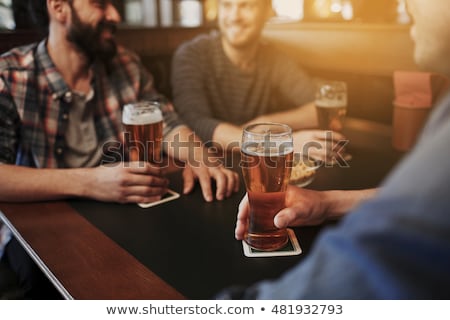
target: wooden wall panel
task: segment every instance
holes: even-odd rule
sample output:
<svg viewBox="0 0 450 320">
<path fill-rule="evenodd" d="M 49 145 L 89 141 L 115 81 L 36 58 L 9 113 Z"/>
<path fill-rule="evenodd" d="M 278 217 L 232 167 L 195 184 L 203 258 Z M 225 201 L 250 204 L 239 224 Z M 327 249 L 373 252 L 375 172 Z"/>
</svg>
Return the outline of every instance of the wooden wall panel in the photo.
<svg viewBox="0 0 450 320">
<path fill-rule="evenodd" d="M 265 29 L 265 37 L 277 43 L 287 51 L 298 58 L 304 66 L 311 69 L 382 76 L 390 76 L 394 70 L 417 70 L 413 57 L 413 42 L 409 36 L 409 27 L 396 25 L 376 25 L 324 23 L 300 23 L 289 25 L 272 25 Z"/>
<path fill-rule="evenodd" d="M 346 80 L 349 84 L 349 115 L 356 117 L 390 124 L 392 120 L 392 106 L 393 94 L 392 75 L 394 70 L 417 70 L 413 60 L 413 43 L 409 36 L 409 26 L 379 24 L 309 23 L 304 22 L 288 24 L 269 24 L 264 31 L 264 37 L 275 43 L 292 56 L 314 77 Z M 153 28 L 121 26 L 118 32 L 118 42 L 139 54 L 144 64 L 154 76 L 157 90 L 171 98 L 170 74 L 171 70 L 171 59 L 174 52 L 180 44 L 202 33 L 209 32 L 210 28 L 203 27 L 195 28 Z M 37 34 L 31 31 L 0 33 L 0 52 L 17 45 L 31 42 L 40 39 Z"/>
</svg>

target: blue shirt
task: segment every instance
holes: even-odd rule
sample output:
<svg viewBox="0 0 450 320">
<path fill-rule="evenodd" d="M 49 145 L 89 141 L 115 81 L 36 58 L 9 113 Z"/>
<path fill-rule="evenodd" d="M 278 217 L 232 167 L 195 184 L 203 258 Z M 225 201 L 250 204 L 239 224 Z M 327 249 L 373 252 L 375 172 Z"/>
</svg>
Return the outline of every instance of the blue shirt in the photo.
<svg viewBox="0 0 450 320">
<path fill-rule="evenodd" d="M 450 293 L 450 136 L 450 94 L 433 113 L 416 146 L 408 156 L 392 173 L 383 184 L 380 192 L 377 197 L 346 216 L 336 228 L 324 232 L 317 240 L 309 256 L 299 264 L 277 280 L 259 283 L 239 294 L 241 298 L 273 299 L 450 299 Z M 230 297 L 225 294 L 221 298 Z"/>
</svg>

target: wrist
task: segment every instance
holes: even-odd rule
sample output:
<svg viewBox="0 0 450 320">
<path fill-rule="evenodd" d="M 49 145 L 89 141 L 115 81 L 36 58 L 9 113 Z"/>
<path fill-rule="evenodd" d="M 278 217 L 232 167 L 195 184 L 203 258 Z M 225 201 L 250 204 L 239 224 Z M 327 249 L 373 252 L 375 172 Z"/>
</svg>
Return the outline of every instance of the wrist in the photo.
<svg viewBox="0 0 450 320">
<path fill-rule="evenodd" d="M 348 212 L 352 210 L 362 202 L 372 198 L 376 193 L 377 189 L 364 189 L 360 190 L 340 190 L 322 191 L 323 195 L 322 201 L 325 208 L 326 215 L 328 219 L 338 218 L 344 215 Z"/>
<path fill-rule="evenodd" d="M 75 197 L 80 197 L 84 198 L 88 197 L 92 197 L 92 195 L 95 191 L 96 187 L 94 182 L 96 178 L 94 172 L 94 168 L 78 168 L 70 170 L 69 178 L 70 184 L 69 182 L 70 187 L 68 189 L 68 196 Z"/>
<path fill-rule="evenodd" d="M 321 191 L 322 203 L 323 207 L 322 209 L 325 214 L 327 219 L 336 219 L 342 217 L 350 208 L 348 202 L 348 198 L 345 191 L 335 190 L 328 191 Z"/>
</svg>

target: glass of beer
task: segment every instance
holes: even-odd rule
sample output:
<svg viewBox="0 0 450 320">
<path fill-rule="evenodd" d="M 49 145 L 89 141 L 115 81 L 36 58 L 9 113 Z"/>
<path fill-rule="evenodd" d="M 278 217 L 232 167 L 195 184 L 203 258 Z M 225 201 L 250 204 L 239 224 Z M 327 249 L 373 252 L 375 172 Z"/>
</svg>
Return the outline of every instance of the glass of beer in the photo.
<svg viewBox="0 0 450 320">
<path fill-rule="evenodd" d="M 244 241 L 250 246 L 258 250 L 271 251 L 283 247 L 288 241 L 287 229 L 278 229 L 274 224 L 274 216 L 285 207 L 285 194 L 291 174 L 293 155 L 293 141 L 291 128 L 287 125 L 274 123 L 260 123 L 247 126 L 243 132 L 241 154 L 241 166 L 248 196 L 250 209 L 248 229 Z"/>
<path fill-rule="evenodd" d="M 320 129 L 338 132 L 342 132 L 344 126 L 344 122 L 347 111 L 347 86 L 345 82 L 341 81 L 329 81 L 323 80 L 318 82 L 316 93 L 315 103 L 319 126 Z M 334 164 L 336 155 L 334 154 L 333 150 L 328 150 L 332 152 L 327 157 L 326 164 Z M 350 160 L 351 156 L 347 154 L 342 155 L 344 160 Z"/>
<path fill-rule="evenodd" d="M 142 101 L 134 103 L 126 104 L 123 108 L 122 115 L 122 119 L 124 135 L 124 151 L 129 161 L 134 162 L 148 162 L 155 166 L 160 166 L 162 157 L 163 118 L 159 102 L 155 101 Z M 138 205 L 145 208 L 149 205 L 145 203 L 138 203 Z M 161 196 L 155 196 L 155 201 L 159 200 Z"/>
<path fill-rule="evenodd" d="M 122 121 L 124 128 L 125 151 L 128 157 L 128 161 L 133 161 L 148 162 L 154 165 L 160 165 L 161 161 L 163 126 L 163 118 L 159 102 L 153 101 L 140 101 L 142 102 L 131 103 L 124 106 L 122 114 Z"/>
</svg>

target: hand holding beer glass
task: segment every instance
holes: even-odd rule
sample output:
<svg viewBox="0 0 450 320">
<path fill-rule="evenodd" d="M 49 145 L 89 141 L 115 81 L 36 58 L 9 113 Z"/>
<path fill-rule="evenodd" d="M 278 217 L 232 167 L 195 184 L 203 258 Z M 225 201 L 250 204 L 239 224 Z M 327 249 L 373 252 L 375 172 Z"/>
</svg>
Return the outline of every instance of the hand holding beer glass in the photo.
<svg viewBox="0 0 450 320">
<path fill-rule="evenodd" d="M 292 131 L 290 127 L 284 124 L 268 123 L 248 125 L 243 132 L 241 154 L 242 158 L 241 165 L 248 195 L 250 212 L 249 217 L 248 229 L 244 239 L 248 245 L 258 250 L 271 251 L 283 247 L 288 241 L 287 229 L 278 229 L 274 224 L 274 216 L 285 207 L 285 192 L 290 179 L 293 156 L 293 146 Z"/>
<path fill-rule="evenodd" d="M 163 117 L 158 102 L 150 101 L 143 101 L 141 102 L 131 103 L 124 106 L 122 114 L 122 121 L 124 128 L 125 151 L 130 162 L 148 162 L 155 166 L 161 165 L 161 159 L 163 128 Z M 138 204 L 144 207 L 145 204 Z M 154 200 L 159 200 L 159 198 Z"/>
<path fill-rule="evenodd" d="M 344 125 L 344 121 L 347 111 L 347 86 L 345 82 L 341 81 L 319 81 L 317 87 L 315 103 L 319 126 L 319 129 L 337 132 L 342 132 Z M 336 163 L 336 154 L 335 150 L 327 150 L 329 154 L 326 160 L 326 164 L 332 165 Z M 351 156 L 348 154 L 341 155 L 344 160 L 350 160 Z"/>
</svg>

